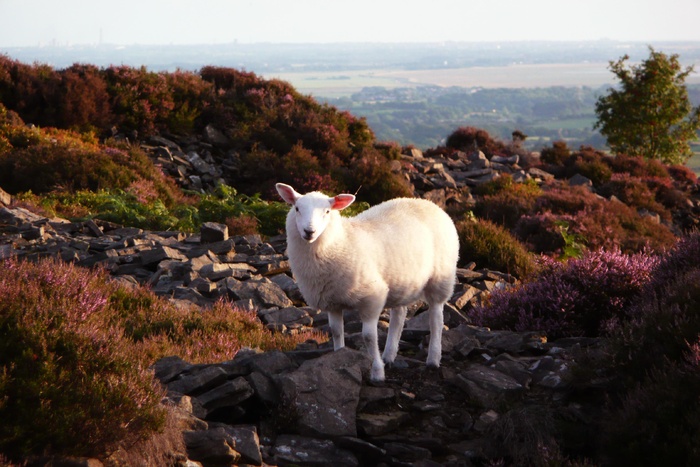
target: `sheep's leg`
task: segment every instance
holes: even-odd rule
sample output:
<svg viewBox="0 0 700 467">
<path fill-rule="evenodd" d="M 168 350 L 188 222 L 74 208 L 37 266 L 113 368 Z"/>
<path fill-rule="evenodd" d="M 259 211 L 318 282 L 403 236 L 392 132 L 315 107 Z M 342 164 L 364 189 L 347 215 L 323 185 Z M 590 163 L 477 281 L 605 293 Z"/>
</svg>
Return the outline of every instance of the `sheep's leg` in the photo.
<svg viewBox="0 0 700 467">
<path fill-rule="evenodd" d="M 382 355 L 382 358 L 385 363 L 392 363 L 395 359 L 397 355 L 401 335 L 407 313 L 407 307 L 392 308 L 390 311 L 390 321 L 388 335 L 384 351 Z"/>
<path fill-rule="evenodd" d="M 328 311 L 328 318 L 333 340 L 334 350 L 337 350 L 345 346 L 344 339 L 344 328 L 343 315 L 342 311 Z"/>
<path fill-rule="evenodd" d="M 442 348 L 441 344 L 443 327 L 443 314 L 444 302 L 438 303 L 431 303 L 428 310 L 429 316 L 430 338 L 427 361 L 426 362 L 429 367 L 439 367 L 441 358 Z"/>
<path fill-rule="evenodd" d="M 365 347 L 372 360 L 372 366 L 370 378 L 373 381 L 377 382 L 384 381 L 385 377 L 384 368 L 384 364 L 379 353 L 378 340 L 378 322 L 381 310 L 370 317 L 363 318 L 362 334 Z"/>
</svg>

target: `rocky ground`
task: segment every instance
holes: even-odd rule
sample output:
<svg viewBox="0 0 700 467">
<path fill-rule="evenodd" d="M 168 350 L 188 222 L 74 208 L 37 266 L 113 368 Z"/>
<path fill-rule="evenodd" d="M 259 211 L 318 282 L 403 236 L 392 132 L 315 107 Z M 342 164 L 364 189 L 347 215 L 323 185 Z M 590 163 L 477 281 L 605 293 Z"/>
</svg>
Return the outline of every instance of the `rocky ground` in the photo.
<svg viewBox="0 0 700 467">
<path fill-rule="evenodd" d="M 187 452 L 173 454 L 174 464 L 193 466 L 272 465 L 342 466 L 475 465 L 529 464 L 534 457 L 562 460 L 553 433 L 570 433 L 565 455 L 585 456 L 592 448 L 585 433 L 595 429 L 596 402 L 606 386 L 602 380 L 573 383 L 578 356 L 597 352 L 601 343 L 596 339 L 572 338 L 549 342 L 537 333 L 518 333 L 473 327 L 469 319 L 470 310 L 495 288 L 507 287 L 515 282 L 508 274 L 475 269 L 473 264 L 459 270 L 456 292 L 446 307 L 442 367 L 430 372 L 424 364 L 428 325 L 420 303 L 410 311 L 396 363 L 387 370 L 387 382 L 379 385 L 369 383 L 369 361 L 362 348 L 361 323 L 353 315 L 346 316 L 346 349 L 333 353 L 331 343 L 307 342 L 291 353 L 240 351 L 233 360 L 210 365 L 193 365 L 172 356 L 155 364 L 156 377 L 169 389 L 165 402 L 177 413 Z M 105 267 L 124 284 L 147 284 L 158 294 L 185 306 L 207 307 L 224 296 L 243 309 L 256 310 L 261 321 L 275 332 L 294 332 L 304 329 L 328 330 L 326 314 L 306 307 L 289 269 L 284 236 L 263 240 L 258 236 L 230 237 L 222 224 L 206 223 L 198 234 L 144 231 L 98 221 L 70 222 L 64 219 L 48 219 L 10 204 L 10 197 L 0 190 L 0 259 L 15 256 L 23 258 L 57 257 L 87 267 Z M 429 159 L 412 149 L 393 167 L 411 180 L 417 196 L 428 198 L 443 207 L 472 204 L 468 188 L 491 180 L 506 171 L 517 181 L 529 178 L 542 181 L 554 176 L 538 169 L 523 170 L 517 157 L 487 159 L 481 152 Z M 158 136 L 142 144 L 154 160 L 185 189 L 206 190 L 238 175 L 237 153 L 210 150 L 227 144 L 216 130 L 208 127 L 202 139 L 175 142 Z M 388 327 L 388 315 L 380 321 L 380 345 Z M 577 175 L 569 183 L 591 186 L 590 180 Z M 73 461 L 75 465 L 100 465 L 95 459 Z M 698 225 L 697 215 L 683 222 Z M 695 198 L 692 212 L 700 206 Z"/>
<path fill-rule="evenodd" d="M 410 311 L 396 364 L 387 370 L 387 381 L 379 386 L 369 382 L 369 361 L 362 348 L 361 324 L 355 316 L 346 316 L 346 349 L 333 353 L 331 343 L 307 342 L 291 353 L 242 351 L 231 361 L 210 365 L 192 365 L 173 356 L 155 364 L 156 377 L 168 388 L 167 403 L 178 413 L 188 452 L 180 454 L 180 465 L 226 466 L 231 465 L 485 465 L 497 459 L 526 460 L 554 443 L 547 434 L 552 423 L 569 423 L 585 427 L 590 422 L 590 410 L 570 397 L 569 375 L 573 360 L 582 352 L 598 348 L 598 341 L 590 339 L 565 339 L 552 343 L 536 333 L 516 333 L 478 328 L 469 324 L 469 310 L 490 291 L 516 282 L 507 274 L 470 268 L 458 270 L 459 283 L 446 309 L 442 368 L 430 371 L 424 364 L 428 335 L 427 317 L 419 303 Z M 171 232 L 148 232 L 97 221 L 77 222 L 44 218 L 22 208 L 0 207 L 0 258 L 15 256 L 25 258 L 56 257 L 88 267 L 105 266 L 119 282 L 150 285 L 156 293 L 187 306 L 192 304 L 205 308 L 223 296 L 243 308 L 257 310 L 261 322 L 279 333 L 311 328 L 327 331 L 326 314 L 306 307 L 289 270 L 284 236 L 263 241 L 259 236 L 229 237 L 223 224 L 205 224 L 198 235 Z M 388 315 L 380 323 L 382 340 L 388 327 Z"/>
</svg>

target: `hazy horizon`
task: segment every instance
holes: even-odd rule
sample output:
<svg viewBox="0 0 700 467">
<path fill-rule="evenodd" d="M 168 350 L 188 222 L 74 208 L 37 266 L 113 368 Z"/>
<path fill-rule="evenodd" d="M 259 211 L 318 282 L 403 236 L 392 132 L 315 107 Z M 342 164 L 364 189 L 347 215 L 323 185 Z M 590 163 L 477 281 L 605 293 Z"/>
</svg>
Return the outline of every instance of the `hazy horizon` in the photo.
<svg viewBox="0 0 700 467">
<path fill-rule="evenodd" d="M 667 0 L 662 3 L 655 0 L 589 0 L 583 1 L 531 0 L 525 3 L 514 0 L 503 0 L 473 4 L 459 0 L 435 0 L 429 4 L 415 0 L 357 0 L 353 2 L 334 2 L 326 0 L 197 0 L 124 0 L 120 2 L 69 0 L 0 0 L 0 16 L 6 20 L 0 30 L 0 49 L 18 47 L 113 44 L 130 45 L 192 45 L 238 43 L 300 44 L 305 43 L 394 43 L 554 41 L 593 41 L 603 39 L 641 42 L 700 41 L 700 31 L 695 22 L 700 15 L 700 3 L 695 0 Z"/>
</svg>

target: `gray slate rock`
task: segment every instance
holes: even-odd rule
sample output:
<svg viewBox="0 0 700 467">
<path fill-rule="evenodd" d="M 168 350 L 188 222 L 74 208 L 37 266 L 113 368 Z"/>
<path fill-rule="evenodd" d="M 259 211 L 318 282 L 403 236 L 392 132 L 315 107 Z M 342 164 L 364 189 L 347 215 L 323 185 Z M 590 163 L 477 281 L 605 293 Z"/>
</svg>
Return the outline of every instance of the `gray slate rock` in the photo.
<svg viewBox="0 0 700 467">
<path fill-rule="evenodd" d="M 224 428 L 219 427 L 203 431 L 188 431 L 183 433 L 184 440 L 187 448 L 187 453 L 190 459 L 201 462 L 205 466 L 234 466 L 241 458 L 240 453 L 236 451 L 236 443 L 234 439 Z"/>
<path fill-rule="evenodd" d="M 336 446 L 333 441 L 325 439 L 318 439 L 301 436 L 289 435 L 282 435 L 277 438 L 273 451 L 273 462 L 283 466 L 294 465 L 300 465 L 312 467 L 325 467 L 329 466 L 338 467 L 357 467 L 360 465 L 358 459 L 350 452 Z"/>
<path fill-rule="evenodd" d="M 290 401 L 291 410 L 295 410 L 299 417 L 297 426 L 300 433 L 317 436 L 357 436 L 356 415 L 364 373 L 368 373 L 370 365 L 368 356 L 363 352 L 344 348 L 313 360 L 305 361 L 299 369 L 280 377 L 279 382 L 282 396 L 284 400 Z"/>
<path fill-rule="evenodd" d="M 235 426 L 223 425 L 224 430 L 232 437 L 235 442 L 235 449 L 241 456 L 240 463 L 258 466 L 262 465 L 263 461 L 260 446 L 260 440 L 255 426 L 251 425 L 237 425 Z"/>
<path fill-rule="evenodd" d="M 228 378 L 227 373 L 221 368 L 217 366 L 206 366 L 192 369 L 188 374 L 183 374 L 177 379 L 167 384 L 168 390 L 188 395 L 200 394 L 221 384 Z"/>
<path fill-rule="evenodd" d="M 204 407 L 210 413 L 218 409 L 226 407 L 235 407 L 253 395 L 253 390 L 244 377 L 239 377 L 232 380 L 225 381 L 224 383 L 204 393 L 197 396 L 197 398 Z"/>
<path fill-rule="evenodd" d="M 201 225 L 200 232 L 200 239 L 201 243 L 212 243 L 225 241 L 229 239 L 228 227 L 224 224 L 217 223 L 211 222 L 206 222 Z"/>
</svg>

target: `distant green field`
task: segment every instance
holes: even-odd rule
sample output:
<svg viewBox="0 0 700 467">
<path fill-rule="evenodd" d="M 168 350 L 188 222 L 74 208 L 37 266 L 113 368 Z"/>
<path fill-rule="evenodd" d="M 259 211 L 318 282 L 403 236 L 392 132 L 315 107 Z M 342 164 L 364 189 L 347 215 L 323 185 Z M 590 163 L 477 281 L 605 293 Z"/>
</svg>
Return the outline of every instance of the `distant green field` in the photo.
<svg viewBox="0 0 700 467">
<path fill-rule="evenodd" d="M 548 129 L 563 129 L 567 130 L 572 129 L 592 128 L 596 120 L 594 115 L 590 117 L 564 119 L 559 119 L 547 121 L 546 120 L 540 121 L 536 124 L 540 127 Z"/>
<path fill-rule="evenodd" d="M 311 71 L 272 73 L 264 78 L 276 78 L 290 82 L 300 92 L 318 97 L 332 98 L 346 96 L 359 91 L 364 87 L 381 86 L 386 88 L 409 87 L 427 85 L 490 88 L 529 88 L 555 86 L 585 86 L 596 87 L 613 82 L 607 63 L 581 63 L 579 64 L 544 64 L 435 69 L 427 70 L 378 69 L 319 72 Z"/>
<path fill-rule="evenodd" d="M 687 162 L 687 166 L 692 170 L 693 170 L 696 175 L 700 176 L 700 143 L 693 143 L 692 146 L 694 152 L 694 156 Z"/>
</svg>

